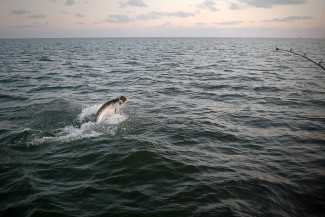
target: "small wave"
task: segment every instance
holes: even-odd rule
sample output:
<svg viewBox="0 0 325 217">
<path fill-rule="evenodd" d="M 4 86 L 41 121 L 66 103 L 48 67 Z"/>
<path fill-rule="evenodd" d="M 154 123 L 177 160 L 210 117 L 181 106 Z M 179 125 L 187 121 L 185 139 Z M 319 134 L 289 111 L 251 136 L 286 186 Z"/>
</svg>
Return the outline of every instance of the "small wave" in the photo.
<svg viewBox="0 0 325 217">
<path fill-rule="evenodd" d="M 257 86 L 253 88 L 254 91 L 259 92 L 276 92 L 283 91 L 277 87 L 273 86 Z"/>
<path fill-rule="evenodd" d="M 43 56 L 39 58 L 39 61 L 50 62 L 54 61 L 50 59 L 50 58 L 46 56 Z"/>
</svg>

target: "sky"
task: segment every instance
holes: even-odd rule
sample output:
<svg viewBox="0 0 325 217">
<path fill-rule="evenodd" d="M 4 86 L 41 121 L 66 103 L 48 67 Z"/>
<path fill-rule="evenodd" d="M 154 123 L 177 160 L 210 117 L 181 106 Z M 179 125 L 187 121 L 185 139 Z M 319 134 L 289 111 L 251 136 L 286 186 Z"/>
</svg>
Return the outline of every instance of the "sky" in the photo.
<svg viewBox="0 0 325 217">
<path fill-rule="evenodd" d="M 313 38 L 325 38 L 325 0 L 0 0 L 0 38 L 43 38 L 74 37 L 269 37 L 292 38 L 302 37 Z"/>
</svg>

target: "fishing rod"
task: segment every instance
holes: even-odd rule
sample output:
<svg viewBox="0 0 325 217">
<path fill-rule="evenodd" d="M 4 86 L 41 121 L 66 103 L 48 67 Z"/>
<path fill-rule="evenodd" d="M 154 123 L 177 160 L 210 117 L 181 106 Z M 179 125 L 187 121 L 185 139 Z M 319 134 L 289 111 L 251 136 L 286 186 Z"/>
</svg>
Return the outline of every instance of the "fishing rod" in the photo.
<svg viewBox="0 0 325 217">
<path fill-rule="evenodd" d="M 276 47 L 276 51 L 283 51 L 291 53 L 302 57 L 315 64 L 320 67 L 324 70 L 325 70 L 324 64 L 325 65 L 323 61 L 321 61 L 318 63 L 309 58 L 308 58 L 306 53 L 303 55 L 302 55 L 298 53 L 294 52 L 292 48 L 289 50 L 281 49 Z"/>
</svg>

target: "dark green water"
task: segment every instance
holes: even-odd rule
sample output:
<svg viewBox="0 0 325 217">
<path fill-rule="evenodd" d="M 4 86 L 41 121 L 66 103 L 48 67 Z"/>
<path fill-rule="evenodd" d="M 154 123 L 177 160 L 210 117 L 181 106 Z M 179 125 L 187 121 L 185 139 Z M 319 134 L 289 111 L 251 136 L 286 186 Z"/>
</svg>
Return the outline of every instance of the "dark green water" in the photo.
<svg viewBox="0 0 325 217">
<path fill-rule="evenodd" d="M 325 216 L 325 71 L 299 57 L 275 51 L 276 46 L 286 49 L 293 48 L 296 52 L 305 53 L 317 62 L 325 60 L 325 39 L 286 39 L 156 38 L 122 38 L 118 39 L 40 39 L 0 40 L 0 216 Z M 121 113 L 100 124 L 94 123 L 95 114 L 102 104 L 121 95 L 128 97 L 128 103 Z"/>
</svg>

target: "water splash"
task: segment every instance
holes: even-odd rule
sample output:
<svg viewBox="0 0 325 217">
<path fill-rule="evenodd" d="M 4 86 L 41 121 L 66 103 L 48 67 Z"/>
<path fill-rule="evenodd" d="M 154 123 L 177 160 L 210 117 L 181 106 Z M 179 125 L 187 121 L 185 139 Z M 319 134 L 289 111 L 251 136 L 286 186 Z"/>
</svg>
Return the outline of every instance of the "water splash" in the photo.
<svg viewBox="0 0 325 217">
<path fill-rule="evenodd" d="M 80 122 L 89 121 L 94 121 L 95 119 L 94 117 L 95 115 L 102 105 L 98 104 L 90 106 L 89 106 L 82 109 L 81 113 L 79 114 L 78 119 Z"/>
<path fill-rule="evenodd" d="M 74 125 L 69 125 L 59 129 L 54 130 L 54 132 L 51 132 L 52 136 L 44 136 L 44 131 L 42 136 L 38 136 L 31 142 L 27 145 L 39 145 L 44 143 L 61 142 L 71 142 L 77 140 L 96 137 L 108 135 L 106 136 L 113 136 L 117 131 L 117 125 L 126 120 L 127 116 L 122 113 L 113 115 L 104 121 L 100 123 L 95 123 L 94 121 L 96 113 L 101 106 L 102 105 L 94 105 L 83 108 L 78 116 Z"/>
</svg>

